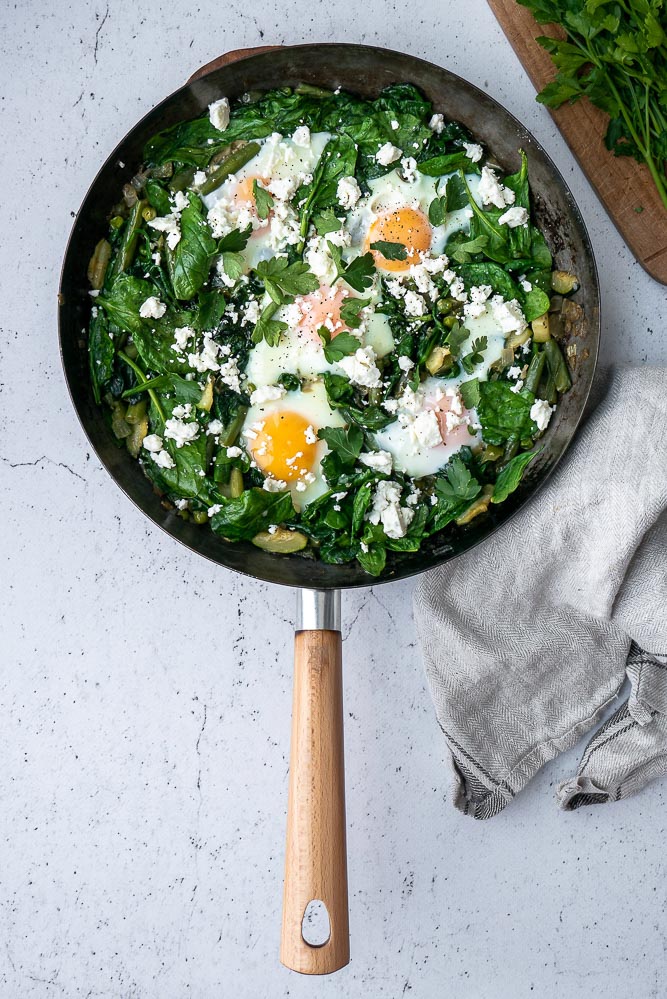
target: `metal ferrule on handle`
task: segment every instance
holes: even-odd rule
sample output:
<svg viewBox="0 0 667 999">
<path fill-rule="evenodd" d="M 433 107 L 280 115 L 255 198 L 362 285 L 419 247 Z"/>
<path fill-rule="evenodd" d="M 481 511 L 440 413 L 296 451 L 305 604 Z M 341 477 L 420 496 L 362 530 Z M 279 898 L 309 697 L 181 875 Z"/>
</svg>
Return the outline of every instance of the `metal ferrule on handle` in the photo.
<svg viewBox="0 0 667 999">
<path fill-rule="evenodd" d="M 340 590 L 320 590 L 298 589 L 297 596 L 296 631 L 328 630 L 341 632 L 341 595 Z"/>
</svg>

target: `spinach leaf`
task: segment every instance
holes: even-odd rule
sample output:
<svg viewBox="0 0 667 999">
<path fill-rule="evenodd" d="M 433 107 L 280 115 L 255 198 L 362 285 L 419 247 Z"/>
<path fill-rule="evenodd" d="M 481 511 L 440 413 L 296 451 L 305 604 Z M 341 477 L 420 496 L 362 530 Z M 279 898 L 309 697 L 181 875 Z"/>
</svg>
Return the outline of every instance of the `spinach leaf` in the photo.
<svg viewBox="0 0 667 999">
<path fill-rule="evenodd" d="M 530 410 L 535 399 L 534 394 L 529 392 L 515 393 L 507 382 L 496 381 L 480 382 L 480 399 L 477 409 L 478 418 L 482 428 L 482 436 L 485 442 L 496 445 L 504 445 L 510 436 L 520 439 L 532 436 L 537 433 L 537 426 L 530 417 Z"/>
<path fill-rule="evenodd" d="M 516 490 L 520 483 L 525 469 L 530 462 L 541 452 L 539 450 L 534 452 L 525 452 L 516 456 L 509 461 L 499 473 L 495 483 L 491 502 L 495 504 L 503 502 L 510 494 Z"/>
<path fill-rule="evenodd" d="M 371 543 L 368 547 L 368 551 L 360 550 L 356 556 L 357 560 L 364 570 L 371 575 L 377 577 L 383 572 L 386 564 L 386 548 L 378 543 Z"/>
<path fill-rule="evenodd" d="M 523 310 L 526 321 L 530 322 L 542 315 L 549 310 L 550 304 L 550 298 L 544 291 L 534 287 L 531 291 L 525 294 L 523 302 Z"/>
<path fill-rule="evenodd" d="M 488 236 L 482 233 L 472 238 L 456 239 L 456 235 L 450 239 L 445 249 L 448 255 L 458 262 L 462 263 L 466 263 L 470 261 L 472 256 L 486 250 L 487 245 L 489 241 Z"/>
<path fill-rule="evenodd" d="M 282 524 L 295 514 L 290 492 L 271 493 L 256 487 L 246 490 L 239 498 L 222 501 L 222 509 L 211 518 L 211 527 L 214 532 L 232 541 L 250 540 L 259 532 L 267 529 L 270 524 Z"/>
<path fill-rule="evenodd" d="M 494 293 L 501 295 L 507 301 L 514 299 L 522 300 L 523 296 L 518 284 L 514 280 L 501 266 L 492 262 L 482 262 L 478 263 L 464 263 L 461 267 L 459 272 L 467 287 L 482 285 L 490 285 Z"/>
<path fill-rule="evenodd" d="M 167 263 L 176 299 L 189 300 L 197 293 L 208 277 L 211 263 L 217 247 L 204 216 L 202 202 L 196 195 L 189 193 L 189 205 L 184 208 L 180 216 L 181 238 L 173 250 L 167 249 Z"/>
<path fill-rule="evenodd" d="M 161 216 L 169 215 L 172 211 L 171 203 L 168 191 L 160 184 L 158 180 L 151 178 L 146 181 L 145 188 L 145 195 L 149 203 L 156 211 Z"/>
<path fill-rule="evenodd" d="M 113 377 L 114 369 L 115 349 L 113 337 L 111 336 L 108 322 L 99 308 L 97 314 L 91 319 L 88 336 L 88 348 L 90 373 L 95 401 L 99 405 L 101 401 L 101 391 L 104 385 Z"/>
<path fill-rule="evenodd" d="M 440 155 L 428 160 L 421 162 L 418 167 L 419 172 L 427 176 L 436 177 L 440 177 L 454 172 L 458 170 L 463 170 L 469 173 L 479 172 L 478 168 L 472 162 L 462 150 L 451 153 Z"/>
<path fill-rule="evenodd" d="M 138 313 L 142 304 L 156 292 L 154 286 L 146 280 L 134 277 L 123 272 L 115 278 L 111 287 L 106 294 L 98 296 L 97 305 L 103 308 L 111 321 L 122 330 L 130 332 L 133 336 L 137 333 L 141 334 L 148 322 L 155 326 L 155 320 L 143 320 Z"/>
</svg>

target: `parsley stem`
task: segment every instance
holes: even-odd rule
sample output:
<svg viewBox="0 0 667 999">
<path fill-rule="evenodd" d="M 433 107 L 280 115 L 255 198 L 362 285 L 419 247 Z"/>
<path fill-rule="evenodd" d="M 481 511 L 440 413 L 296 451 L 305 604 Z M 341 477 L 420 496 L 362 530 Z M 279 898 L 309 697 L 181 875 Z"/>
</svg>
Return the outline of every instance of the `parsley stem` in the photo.
<svg viewBox="0 0 667 999">
<path fill-rule="evenodd" d="M 147 384 L 149 380 L 145 374 L 133 360 L 122 350 L 118 350 L 117 354 L 133 371 L 139 380 L 139 388 Z M 149 388 L 147 391 L 163 422 L 166 418 L 165 413 L 154 390 Z"/>
</svg>

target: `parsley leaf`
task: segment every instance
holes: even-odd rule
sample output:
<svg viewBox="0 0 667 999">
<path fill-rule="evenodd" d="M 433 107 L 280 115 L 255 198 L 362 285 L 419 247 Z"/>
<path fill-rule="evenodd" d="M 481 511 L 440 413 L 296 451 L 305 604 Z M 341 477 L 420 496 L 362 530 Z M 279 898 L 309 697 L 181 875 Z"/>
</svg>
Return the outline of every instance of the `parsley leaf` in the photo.
<svg viewBox="0 0 667 999">
<path fill-rule="evenodd" d="M 370 299 L 357 298 L 351 297 L 345 300 L 340 309 L 340 317 L 343 323 L 351 329 L 357 329 L 361 324 L 361 318 L 360 314 L 361 310 L 370 304 Z"/>
<path fill-rule="evenodd" d="M 379 252 L 386 260 L 395 261 L 402 261 L 407 259 L 407 250 L 404 244 L 397 242 L 379 240 L 370 244 L 370 249 Z"/>
<path fill-rule="evenodd" d="M 232 252 L 240 252 L 245 248 L 252 232 L 252 227 L 250 224 L 246 229 L 242 230 L 238 229 L 233 229 L 218 241 L 217 250 L 219 253 Z"/>
<path fill-rule="evenodd" d="M 461 325 L 457 320 L 454 324 L 447 337 L 447 345 L 453 357 L 458 359 L 462 345 L 468 338 L 470 334 L 468 329 Z"/>
<path fill-rule="evenodd" d="M 274 200 L 270 193 L 258 183 L 256 177 L 253 181 L 252 189 L 255 200 L 257 215 L 260 220 L 266 220 L 270 212 L 274 205 Z"/>
<path fill-rule="evenodd" d="M 476 407 L 479 401 L 480 397 L 479 381 L 476 377 L 460 384 L 459 388 L 463 403 L 466 409 L 471 409 Z"/>
<path fill-rule="evenodd" d="M 317 232 L 321 237 L 331 232 L 338 231 L 342 228 L 343 220 L 337 217 L 333 208 L 327 208 L 313 216 L 312 222 Z"/>
<path fill-rule="evenodd" d="M 299 260 L 289 265 L 287 258 L 279 257 L 274 257 L 267 260 L 259 261 L 255 269 L 257 275 L 263 282 L 266 290 L 276 304 L 283 304 L 287 297 L 307 294 L 319 289 L 319 280 L 308 268 L 307 264 Z"/>
<path fill-rule="evenodd" d="M 364 436 L 363 430 L 355 424 L 346 429 L 327 427 L 321 428 L 318 432 L 319 438 L 325 440 L 331 451 L 335 453 L 344 467 L 352 467 L 357 460 L 363 446 Z"/>
<path fill-rule="evenodd" d="M 335 266 L 338 278 L 342 278 L 355 290 L 362 294 L 372 285 L 375 268 L 373 255 L 369 252 L 356 257 L 347 265 L 342 262 L 342 250 L 330 241 L 326 241 Z"/>
<path fill-rule="evenodd" d="M 253 330 L 252 341 L 256 344 L 264 340 L 271 346 L 277 345 L 283 332 L 288 328 L 287 324 L 281 321 L 272 319 L 279 306 L 276 302 L 272 302 L 264 308 Z"/>
<path fill-rule="evenodd" d="M 460 457 L 456 456 L 451 459 L 446 469 L 445 475 L 437 478 L 435 486 L 437 492 L 446 500 L 453 505 L 471 501 L 477 496 L 481 489 L 481 485 L 471 474 L 468 468 Z"/>
<path fill-rule="evenodd" d="M 460 362 L 464 369 L 468 374 L 472 373 L 474 367 L 483 361 L 483 352 L 487 349 L 488 343 L 488 339 L 485 335 L 473 341 L 472 348 L 470 353 L 462 357 Z"/>
<path fill-rule="evenodd" d="M 341 331 L 334 338 L 326 327 L 322 326 L 318 330 L 318 334 L 322 340 L 324 345 L 324 354 L 326 359 L 330 364 L 338 361 L 343 357 L 353 354 L 360 346 L 360 342 L 358 338 L 347 332 Z"/>
<path fill-rule="evenodd" d="M 222 265 L 225 272 L 229 278 L 235 281 L 244 273 L 246 266 L 244 257 L 239 252 L 222 252 Z"/>
</svg>

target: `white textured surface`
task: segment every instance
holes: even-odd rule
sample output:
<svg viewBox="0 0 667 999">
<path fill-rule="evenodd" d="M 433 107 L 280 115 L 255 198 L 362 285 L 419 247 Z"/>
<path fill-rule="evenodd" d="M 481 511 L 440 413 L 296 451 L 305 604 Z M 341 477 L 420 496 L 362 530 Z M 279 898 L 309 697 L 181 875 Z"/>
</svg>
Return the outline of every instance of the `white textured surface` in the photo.
<svg viewBox="0 0 667 999">
<path fill-rule="evenodd" d="M 411 581 L 345 595 L 346 717 L 352 965 L 332 978 L 315 982 L 289 973 L 277 961 L 289 723 L 292 592 L 236 577 L 185 551 L 138 515 L 89 453 L 63 386 L 56 345 L 55 298 L 60 262 L 72 217 L 102 157 L 138 118 L 198 66 L 228 48 L 262 42 L 342 40 L 393 46 L 447 65 L 499 97 L 531 128 L 560 165 L 587 219 L 598 259 L 604 298 L 604 359 L 667 360 L 657 318 L 665 295 L 635 264 L 572 161 L 483 0 L 463 4 L 424 2 L 416 8 L 374 0 L 326 5 L 290 0 L 270 8 L 256 0 L 178 6 L 113 0 L 58 6 L 41 1 L 7 8 L 0 44 L 2 134 L 0 232 L 3 548 L 2 603 L 0 881 L 0 997 L 138 997 L 142 999 L 326 997 L 505 999 L 534 995 L 580 999 L 604 994 L 639 999 L 663 995 L 666 958 L 664 785 L 613 807 L 562 815 L 554 806 L 553 785 L 574 768 L 574 757 L 557 759 L 505 813 L 486 825 L 464 819 L 447 804 L 443 747 L 427 695 L 411 620 Z"/>
</svg>

